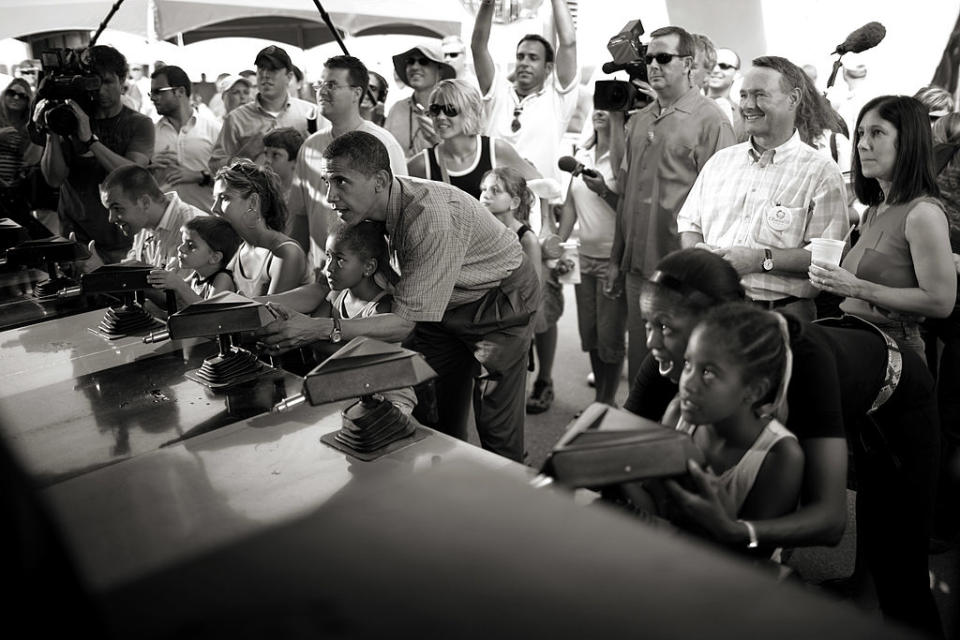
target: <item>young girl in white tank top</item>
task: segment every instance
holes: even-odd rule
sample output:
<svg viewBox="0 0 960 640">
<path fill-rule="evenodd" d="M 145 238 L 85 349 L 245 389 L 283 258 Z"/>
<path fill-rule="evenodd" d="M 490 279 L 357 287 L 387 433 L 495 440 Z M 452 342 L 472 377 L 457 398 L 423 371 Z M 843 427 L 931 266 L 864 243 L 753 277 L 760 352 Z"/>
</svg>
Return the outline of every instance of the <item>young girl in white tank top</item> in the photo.
<svg viewBox="0 0 960 640">
<path fill-rule="evenodd" d="M 353 226 L 348 226 L 338 223 L 328 235 L 325 252 L 326 263 L 323 269 L 331 288 L 328 300 L 331 304 L 331 316 L 343 319 L 354 318 L 364 318 L 392 312 L 392 298 L 389 291 L 400 276 L 391 268 L 385 227 L 381 222 L 365 221 Z M 412 387 L 385 392 L 381 394 L 409 416 L 416 405 L 416 396 Z M 330 354 L 343 344 L 330 344 Z M 322 343 L 318 343 L 321 349 L 326 348 Z"/>
<path fill-rule="evenodd" d="M 688 342 L 677 398 L 668 410 L 663 421 L 668 425 L 676 421 L 676 428 L 689 434 L 704 453 L 707 466 L 717 477 L 720 498 L 730 517 L 744 520 L 774 518 L 793 511 L 798 502 L 803 470 L 803 454 L 796 439 L 777 419 L 786 420 L 785 396 L 791 372 L 792 358 L 785 319 L 777 313 L 765 311 L 747 303 L 731 303 L 712 310 L 693 331 Z"/>
</svg>

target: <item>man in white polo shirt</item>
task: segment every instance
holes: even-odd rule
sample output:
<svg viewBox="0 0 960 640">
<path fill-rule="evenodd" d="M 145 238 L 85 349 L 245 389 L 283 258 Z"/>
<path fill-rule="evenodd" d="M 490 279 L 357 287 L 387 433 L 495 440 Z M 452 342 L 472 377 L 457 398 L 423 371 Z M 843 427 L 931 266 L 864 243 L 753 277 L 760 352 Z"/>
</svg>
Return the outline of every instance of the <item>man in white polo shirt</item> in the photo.
<svg viewBox="0 0 960 640">
<path fill-rule="evenodd" d="M 533 164 L 544 178 L 560 179 L 557 161 L 562 154 L 561 141 L 577 105 L 579 80 L 575 30 L 566 0 L 552 0 L 554 19 L 558 40 L 557 51 L 543 36 L 528 34 L 521 39 L 516 50 L 516 67 L 513 83 L 498 72 L 488 49 L 488 45 L 495 2 L 491 0 L 482 0 L 477 16 L 472 37 L 472 52 L 477 79 L 484 99 L 484 114 L 487 119 L 487 135 L 507 140 L 528 160 Z"/>
</svg>

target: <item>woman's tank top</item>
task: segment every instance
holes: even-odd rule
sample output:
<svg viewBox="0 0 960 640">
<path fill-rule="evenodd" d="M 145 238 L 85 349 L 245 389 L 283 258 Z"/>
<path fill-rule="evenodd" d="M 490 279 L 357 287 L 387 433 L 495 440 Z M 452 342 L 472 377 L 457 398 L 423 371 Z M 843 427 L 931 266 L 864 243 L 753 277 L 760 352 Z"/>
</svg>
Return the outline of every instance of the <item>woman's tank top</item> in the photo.
<svg viewBox="0 0 960 640">
<path fill-rule="evenodd" d="M 436 146 L 423 150 L 426 159 L 425 166 L 427 179 L 449 183 L 459 188 L 479 200 L 481 192 L 482 179 L 486 172 L 495 167 L 495 149 L 494 140 L 486 136 L 477 135 L 477 150 L 473 162 L 469 168 L 461 172 L 446 171 L 449 180 L 444 180 L 444 172 L 439 163 Z"/>
</svg>

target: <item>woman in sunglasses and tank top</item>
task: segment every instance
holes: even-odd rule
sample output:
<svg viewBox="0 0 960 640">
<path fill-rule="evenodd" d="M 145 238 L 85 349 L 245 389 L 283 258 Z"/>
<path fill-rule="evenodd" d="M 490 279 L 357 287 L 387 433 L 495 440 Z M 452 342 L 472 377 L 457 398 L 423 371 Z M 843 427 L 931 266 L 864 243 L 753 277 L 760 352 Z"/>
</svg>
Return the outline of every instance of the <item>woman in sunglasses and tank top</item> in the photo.
<svg viewBox="0 0 960 640">
<path fill-rule="evenodd" d="M 503 140 L 480 135 L 482 116 L 482 99 L 476 88 L 461 80 L 444 80 L 439 82 L 430 97 L 428 112 L 440 141 L 437 145 L 423 150 L 408 160 L 408 170 L 411 176 L 449 183 L 479 199 L 482 179 L 486 172 L 494 168 L 507 166 L 518 170 L 527 181 L 541 178 L 539 172 L 528 162 L 522 159 L 511 144 Z M 530 187 L 542 197 L 536 183 Z"/>
</svg>

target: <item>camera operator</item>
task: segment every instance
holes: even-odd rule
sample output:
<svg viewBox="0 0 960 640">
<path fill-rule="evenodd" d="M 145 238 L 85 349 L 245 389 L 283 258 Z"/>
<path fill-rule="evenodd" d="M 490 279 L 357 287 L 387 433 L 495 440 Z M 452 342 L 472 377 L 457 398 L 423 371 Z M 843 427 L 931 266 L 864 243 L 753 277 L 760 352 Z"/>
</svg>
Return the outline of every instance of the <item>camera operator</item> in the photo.
<svg viewBox="0 0 960 640">
<path fill-rule="evenodd" d="M 631 117 L 626 127 L 624 139 L 611 135 L 611 159 L 619 170 L 620 197 L 617 206 L 617 221 L 604 293 L 610 296 L 627 295 L 628 352 L 629 379 L 633 380 L 646 353 L 644 326 L 639 306 L 641 284 L 653 272 L 658 261 L 668 253 L 680 248 L 676 224 L 677 214 L 703 165 L 718 150 L 734 143 L 733 128 L 713 101 L 703 96 L 692 80 L 696 44 L 694 39 L 685 29 L 670 26 L 653 31 L 645 56 L 648 82 L 657 98 Z M 620 131 L 624 114 L 611 112 L 611 131 Z M 624 143 L 622 160 L 618 160 L 613 147 Z M 604 193 L 603 186 L 591 185 L 597 192 Z"/>
<path fill-rule="evenodd" d="M 40 167 L 44 177 L 51 186 L 61 188 L 58 211 L 63 235 L 72 233 L 78 241 L 91 244 L 90 248 L 106 263 L 120 262 L 131 247 L 132 238 L 124 236 L 118 227 L 110 222 L 100 198 L 99 185 L 110 172 L 121 166 L 132 164 L 146 166 L 153 152 L 155 132 L 152 120 L 122 105 L 121 96 L 128 69 L 125 57 L 113 47 L 98 45 L 88 49 L 86 64 L 90 73 L 99 77 L 100 85 L 89 113 L 85 112 L 76 99 L 66 99 L 65 104 L 71 109 L 77 123 L 69 135 L 56 134 L 48 126 L 49 101 L 41 98 L 34 110 L 34 125 L 47 136 Z"/>
</svg>

